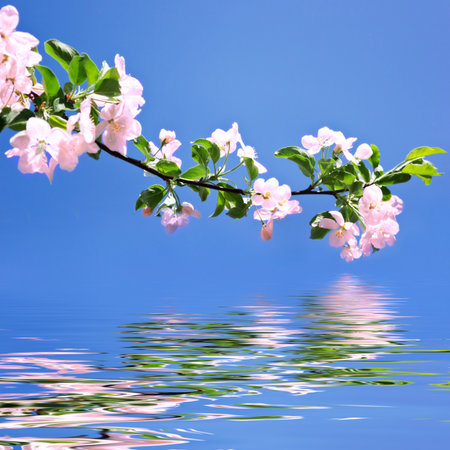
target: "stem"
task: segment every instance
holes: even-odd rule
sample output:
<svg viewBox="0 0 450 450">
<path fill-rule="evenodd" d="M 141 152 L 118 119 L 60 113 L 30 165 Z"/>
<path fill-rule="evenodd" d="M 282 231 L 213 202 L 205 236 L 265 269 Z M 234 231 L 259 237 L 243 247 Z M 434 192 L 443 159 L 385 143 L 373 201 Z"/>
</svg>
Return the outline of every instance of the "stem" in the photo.
<svg viewBox="0 0 450 450">
<path fill-rule="evenodd" d="M 237 188 L 232 188 L 224 187 L 198 180 L 190 180 L 182 178 L 176 178 L 172 176 L 166 175 L 151 167 L 150 167 L 138 160 L 121 154 L 108 148 L 106 145 L 101 142 L 96 141 L 98 147 L 110 155 L 160 178 L 165 181 L 174 181 L 189 185 L 208 188 L 213 190 L 227 192 L 236 193 L 242 195 L 248 195 L 249 191 Z M 313 185 L 311 185 L 307 188 L 302 190 L 294 191 L 290 194 L 295 195 L 328 195 L 335 196 L 340 193 L 348 192 L 348 189 L 342 189 L 330 191 L 315 191 Z"/>
</svg>

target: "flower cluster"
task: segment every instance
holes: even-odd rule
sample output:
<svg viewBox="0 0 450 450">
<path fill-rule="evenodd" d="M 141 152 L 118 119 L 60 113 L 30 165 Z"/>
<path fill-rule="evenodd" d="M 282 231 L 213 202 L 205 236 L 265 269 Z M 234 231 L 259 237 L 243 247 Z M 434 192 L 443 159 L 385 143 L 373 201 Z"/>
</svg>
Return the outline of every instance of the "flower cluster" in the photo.
<svg viewBox="0 0 450 450">
<path fill-rule="evenodd" d="M 310 135 L 303 136 L 301 141 L 303 145 L 311 155 L 317 154 L 323 149 L 327 149 L 334 145 L 333 152 L 334 154 L 338 154 L 342 153 L 348 161 L 356 163 L 361 160 L 369 159 L 372 154 L 372 149 L 368 144 L 364 143 L 359 145 L 354 155 L 351 154 L 350 150 L 357 138 L 351 137 L 346 139 L 342 132 L 332 130 L 327 127 L 319 129 L 317 137 Z"/>
<path fill-rule="evenodd" d="M 183 202 L 179 211 L 176 211 L 171 208 L 164 208 L 162 214 L 162 220 L 161 222 L 165 229 L 168 234 L 172 234 L 179 228 L 186 226 L 189 222 L 189 217 L 191 216 L 197 218 L 201 218 L 201 213 L 197 210 L 194 209 L 193 205 L 187 202 Z"/>
<path fill-rule="evenodd" d="M 242 219 L 254 207 L 253 217 L 262 223 L 260 235 L 264 242 L 272 238 L 274 221 L 302 212 L 299 202 L 291 199 L 292 195 L 314 195 L 335 200 L 336 210 L 317 214 L 311 221 L 311 239 L 322 239 L 329 233 L 330 246 L 341 248 L 341 258 L 351 261 L 394 244 L 399 228 L 396 217 L 403 210 L 403 202 L 389 191 L 390 186 L 408 181 L 414 174 L 428 185 L 433 177 L 441 174 L 425 157 L 446 152 L 438 147 L 419 147 L 409 152 L 403 161 L 386 172 L 380 164 L 380 151 L 376 146 L 363 143 L 351 151 L 357 139 L 326 127 L 320 128 L 316 136 L 306 135 L 301 138 L 302 146 L 282 147 L 274 156 L 292 161 L 309 182 L 302 190 L 291 191 L 290 187 L 274 178 L 258 178 L 268 170 L 259 162 L 254 148 L 245 144 L 235 121 L 229 130 L 217 129 L 206 139 L 198 139 L 190 144 L 194 166 L 181 170 L 182 160 L 175 154 L 181 145 L 174 131 L 162 129 L 159 134 L 159 146 L 142 136 L 142 126 L 136 118 L 145 103 L 142 84 L 126 72 L 125 59 L 117 54 L 112 68 L 104 61 L 100 69 L 87 55 L 55 39 L 44 42 L 46 52 L 65 69 L 70 81 L 61 83 L 51 69 L 40 64 L 41 57 L 37 51 L 38 40 L 30 34 L 16 31 L 20 15 L 12 5 L 0 8 L 0 131 L 9 128 L 18 132 L 10 140 L 12 148 L 5 152 L 7 157 L 18 156 L 18 169 L 24 173 L 43 173 L 52 181 L 56 166 L 72 172 L 85 152 L 98 159 L 102 151 L 143 170 L 146 175 L 158 177 L 161 181 L 143 190 L 136 201 L 136 210 L 142 209 L 143 216 L 159 215 L 167 233 L 171 234 L 188 224 L 191 217 L 200 218 L 200 214 L 191 203 L 182 202 L 177 190 L 188 186 L 205 202 L 211 194 L 218 200 L 212 218 L 224 213 L 233 219 Z M 140 160 L 127 156 L 130 140 L 145 158 Z M 239 169 L 244 171 L 244 186 L 239 187 L 232 173 Z M 40 73 L 42 84 L 36 82 L 34 70 Z"/>
<path fill-rule="evenodd" d="M 29 33 L 16 31 L 19 20 L 19 14 L 15 7 L 8 5 L 0 9 L 0 110 L 6 106 L 14 110 L 21 110 L 29 106 L 29 100 L 27 94 L 30 94 L 33 84 L 29 69 L 40 62 L 41 56 L 32 50 L 38 45 L 39 41 Z"/>
<path fill-rule="evenodd" d="M 319 224 L 319 227 L 331 230 L 330 237 L 330 245 L 334 247 L 344 247 L 341 252 L 341 257 L 349 262 L 362 256 L 367 256 L 371 254 L 372 249 L 379 250 L 385 247 L 386 243 L 391 247 L 396 241 L 395 235 L 399 232 L 399 226 L 395 217 L 403 211 L 403 202 L 398 196 L 392 196 L 388 201 L 383 201 L 383 195 L 382 191 L 378 186 L 370 185 L 364 189 L 363 195 L 359 201 L 358 207 L 365 230 L 358 243 L 356 237 L 360 235 L 360 231 L 358 227 L 355 223 L 345 221 L 341 213 L 337 211 L 329 211 L 332 218 L 322 218 Z"/>
<path fill-rule="evenodd" d="M 221 129 L 216 129 L 208 139 L 210 142 L 217 144 L 220 149 L 220 157 L 227 156 L 236 151 L 239 143 L 240 147 L 237 152 L 237 155 L 242 163 L 244 158 L 248 158 L 254 161 L 254 163 L 258 170 L 259 174 L 266 173 L 267 171 L 266 167 L 257 161 L 257 154 L 254 148 L 244 144 L 241 134 L 239 132 L 238 125 L 235 121 L 227 132 Z"/>
<path fill-rule="evenodd" d="M 142 96 L 142 86 L 138 80 L 126 74 L 124 58 L 116 54 L 115 61 L 117 70 L 120 76 L 121 95 L 114 99 L 112 103 L 108 98 L 87 92 L 79 107 L 80 112 L 70 116 L 66 123 L 66 130 L 58 127 L 52 128 L 43 118 L 33 117 L 27 121 L 26 129 L 13 136 L 10 141 L 13 148 L 6 152 L 7 157 L 18 156 L 19 160 L 18 168 L 23 173 L 44 173 L 52 180 L 55 167 L 59 164 L 61 169 L 71 171 L 77 166 L 79 157 L 84 153 L 97 153 L 99 148 L 95 141 L 102 135 L 104 144 L 110 149 L 123 155 L 127 154 L 127 141 L 134 139 L 141 135 L 141 124 L 134 118 L 140 111 L 139 107 L 145 102 Z M 92 116 L 93 109 L 99 110 L 99 123 L 95 126 Z"/>
<path fill-rule="evenodd" d="M 253 187 L 254 193 L 251 200 L 253 205 L 255 206 L 254 219 L 262 221 L 261 238 L 266 241 L 272 238 L 273 232 L 273 219 L 284 219 L 287 215 L 301 213 L 302 209 L 297 200 L 290 200 L 291 194 L 291 189 L 287 184 L 280 185 L 277 179 L 272 177 L 266 181 L 259 177 L 254 183 Z"/>
</svg>

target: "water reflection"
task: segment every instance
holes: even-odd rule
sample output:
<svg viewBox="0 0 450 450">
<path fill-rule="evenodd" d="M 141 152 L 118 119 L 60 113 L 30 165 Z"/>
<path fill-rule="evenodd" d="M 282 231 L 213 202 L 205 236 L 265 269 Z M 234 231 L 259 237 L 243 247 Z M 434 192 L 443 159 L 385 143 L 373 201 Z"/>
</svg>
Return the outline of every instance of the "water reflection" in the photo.
<svg viewBox="0 0 450 450">
<path fill-rule="evenodd" d="M 404 333 L 396 322 L 395 301 L 380 289 L 369 287 L 352 277 L 346 275 L 324 294 L 292 299 L 287 305 L 260 299 L 210 315 L 192 314 L 164 310 L 148 315 L 143 321 L 123 326 L 120 332 L 124 347 L 120 365 L 114 366 L 100 363 L 99 355 L 86 350 L 66 349 L 48 352 L 2 354 L 0 361 L 0 427 L 6 434 L 0 440 L 0 450 L 17 445 L 24 449 L 71 449 L 88 447 L 92 449 L 124 449 L 155 445 L 177 445 L 207 439 L 201 430 L 181 425 L 182 421 L 217 419 L 230 421 L 279 419 L 284 420 L 301 419 L 311 411 L 336 407 L 316 399 L 327 395 L 323 390 L 339 386 L 396 386 L 410 383 L 405 378 L 412 374 L 391 369 L 389 363 L 372 365 L 388 355 L 408 354 L 414 342 L 404 339 Z M 36 428 L 46 428 L 46 438 L 30 437 Z M 64 429 L 64 438 L 52 433 L 55 429 Z M 167 432 L 167 423 L 173 423 L 173 431 Z M 166 422 L 164 430 L 155 424 Z"/>
</svg>

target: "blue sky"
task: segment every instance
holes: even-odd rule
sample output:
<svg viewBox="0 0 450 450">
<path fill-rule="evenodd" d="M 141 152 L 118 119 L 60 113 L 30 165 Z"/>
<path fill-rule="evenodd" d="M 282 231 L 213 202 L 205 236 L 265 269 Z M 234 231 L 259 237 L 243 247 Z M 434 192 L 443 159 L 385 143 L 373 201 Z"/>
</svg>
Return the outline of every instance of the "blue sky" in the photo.
<svg viewBox="0 0 450 450">
<path fill-rule="evenodd" d="M 19 30 L 32 32 L 41 42 L 55 37 L 90 55 L 99 64 L 104 58 L 112 65 L 116 52 L 126 57 L 127 71 L 142 81 L 147 104 L 138 118 L 148 139 L 156 139 L 160 128 L 174 129 L 183 145 L 178 152 L 188 168 L 190 153 L 188 142 L 210 135 L 215 128 L 228 129 L 236 120 L 246 143 L 255 147 L 262 163 L 270 169 L 269 174 L 298 189 L 307 185 L 293 163 L 273 159 L 272 152 L 287 145 L 298 145 L 303 134 L 312 134 L 325 125 L 380 147 L 383 167 L 390 168 L 412 149 L 425 144 L 450 149 L 448 108 L 450 96 L 448 47 L 450 39 L 448 24 L 450 5 L 445 1 L 281 1 L 132 1 L 31 2 L 23 0 L 14 2 L 21 15 Z M 157 218 L 144 218 L 133 210 L 137 194 L 152 182 L 139 171 L 105 155 L 97 162 L 85 156 L 73 173 L 57 171 L 51 186 L 45 176 L 20 174 L 15 160 L 0 159 L 2 181 L 0 225 L 1 273 L 1 296 L 5 299 L 46 299 L 56 302 L 145 303 L 149 298 L 184 297 L 190 302 L 263 293 L 287 295 L 349 272 L 374 282 L 427 283 L 448 286 L 448 240 L 447 236 L 449 177 L 436 178 L 428 188 L 417 179 L 393 191 L 405 200 L 405 211 L 398 217 L 401 229 L 396 246 L 348 265 L 326 241 L 310 241 L 307 223 L 316 212 L 334 208 L 329 199 L 299 198 L 305 212 L 276 224 L 273 241 L 261 242 L 258 223 L 251 218 L 235 221 L 225 216 L 214 219 L 205 218 L 214 210 L 214 201 L 202 204 L 188 192 L 182 198 L 201 208 L 204 218 L 168 237 Z M 449 172 L 448 155 L 432 158 L 442 172 Z M 6 152 L 12 132 L 0 135 L 1 148 Z M 45 55 L 43 63 L 55 67 Z"/>
</svg>

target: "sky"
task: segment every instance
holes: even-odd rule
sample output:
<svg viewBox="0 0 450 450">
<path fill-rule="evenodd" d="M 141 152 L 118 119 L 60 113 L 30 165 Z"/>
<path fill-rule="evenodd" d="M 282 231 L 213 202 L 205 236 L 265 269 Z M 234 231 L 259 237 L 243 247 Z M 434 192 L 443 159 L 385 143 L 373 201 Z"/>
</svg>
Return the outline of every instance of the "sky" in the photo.
<svg viewBox="0 0 450 450">
<path fill-rule="evenodd" d="M 272 157 L 277 148 L 300 144 L 301 137 L 326 126 L 380 147 L 383 167 L 392 167 L 415 147 L 427 145 L 450 149 L 448 129 L 450 90 L 448 79 L 450 32 L 448 28 L 450 5 L 447 1 L 301 1 L 229 0 L 225 2 L 190 0 L 79 1 L 75 2 L 21 0 L 13 3 L 21 14 L 19 30 L 33 33 L 41 42 L 42 63 L 58 71 L 56 63 L 44 54 L 43 41 L 54 37 L 84 52 L 100 65 L 105 58 L 112 66 L 116 52 L 125 57 L 128 72 L 143 82 L 146 103 L 139 117 L 146 137 L 156 141 L 160 128 L 175 130 L 183 145 L 178 152 L 189 168 L 189 141 L 208 136 L 217 128 L 228 129 L 235 120 L 246 144 L 254 146 L 261 162 L 269 168 L 268 174 L 298 190 L 308 185 L 294 164 Z M 427 187 L 417 178 L 392 190 L 405 201 L 405 210 L 399 217 L 400 231 L 396 245 L 348 265 L 326 241 L 310 241 L 308 222 L 315 213 L 335 208 L 329 198 L 298 198 L 304 212 L 276 223 L 273 240 L 264 243 L 259 236 L 259 223 L 253 219 L 207 218 L 215 209 L 214 199 L 203 204 L 189 192 L 181 192 L 183 200 L 193 202 L 204 216 L 169 237 L 156 217 L 145 218 L 133 208 L 139 192 L 157 181 L 143 177 L 142 172 L 103 153 L 99 162 L 85 156 L 73 173 L 57 170 L 52 185 L 43 174 L 22 175 L 15 159 L 0 158 L 1 188 L 0 239 L 0 298 L 4 301 L 48 301 L 56 304 L 98 303 L 123 308 L 133 305 L 142 309 L 147 303 L 177 297 L 193 304 L 256 295 L 292 295 L 348 273 L 379 284 L 397 283 L 408 288 L 437 286 L 440 290 L 428 299 L 448 314 L 442 293 L 448 286 L 449 175 L 438 177 Z M 449 155 L 436 155 L 432 160 L 442 172 L 449 173 Z M 8 150 L 12 131 L 0 134 L 1 152 Z M 129 146 L 129 155 L 139 157 L 138 151 Z"/>
</svg>

